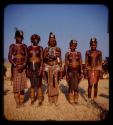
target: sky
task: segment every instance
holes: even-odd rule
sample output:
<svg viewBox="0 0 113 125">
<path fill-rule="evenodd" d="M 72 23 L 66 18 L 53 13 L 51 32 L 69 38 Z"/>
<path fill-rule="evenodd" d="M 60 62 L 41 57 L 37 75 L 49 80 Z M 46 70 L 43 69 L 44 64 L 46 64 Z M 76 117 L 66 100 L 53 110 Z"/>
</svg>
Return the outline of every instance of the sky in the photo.
<svg viewBox="0 0 113 125">
<path fill-rule="evenodd" d="M 68 50 L 69 46 L 69 42 L 74 39 L 78 41 L 77 51 L 80 51 L 82 55 L 83 62 L 85 58 L 85 54 L 86 50 L 90 49 L 89 42 L 91 38 L 96 37 L 98 42 L 97 50 L 98 49 L 102 51 L 102 58 L 104 59 L 109 56 L 109 43 L 108 22 L 108 15 L 109 11 L 107 7 L 105 5 L 95 4 L 10 4 L 4 8 L 4 42 L 3 40 L 4 46 L 4 58 L 8 58 L 8 53 L 10 44 L 15 43 L 14 34 L 15 36 L 15 27 L 16 27 L 24 32 L 24 37 L 23 44 L 24 42 L 27 46 L 31 45 L 30 38 L 32 34 L 36 34 L 40 35 L 41 39 L 39 45 L 43 47 L 43 48 L 47 47 L 48 38 L 50 32 L 52 32 L 56 35 L 57 46 L 61 48 L 62 56 L 63 61 L 65 57 L 65 54 Z"/>
</svg>

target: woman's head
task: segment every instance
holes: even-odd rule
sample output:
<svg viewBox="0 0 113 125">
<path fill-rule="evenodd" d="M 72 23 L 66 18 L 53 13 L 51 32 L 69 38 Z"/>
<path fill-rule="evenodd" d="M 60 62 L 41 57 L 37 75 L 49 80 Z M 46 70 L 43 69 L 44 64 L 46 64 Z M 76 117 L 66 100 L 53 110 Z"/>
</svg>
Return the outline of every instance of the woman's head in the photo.
<svg viewBox="0 0 113 125">
<path fill-rule="evenodd" d="M 23 34 L 24 34 L 23 31 L 17 30 L 16 30 L 15 34 L 15 38 L 17 43 L 22 43 L 23 37 L 24 39 Z"/>
<path fill-rule="evenodd" d="M 97 39 L 95 38 L 91 38 L 90 43 L 91 50 L 96 50 L 97 46 Z"/>
<path fill-rule="evenodd" d="M 71 40 L 70 43 L 70 47 L 71 51 L 75 51 L 75 50 L 77 47 L 77 41 L 75 40 Z"/>
<path fill-rule="evenodd" d="M 48 46 L 55 47 L 57 43 L 56 40 L 55 35 L 51 32 L 50 31 L 49 37 Z"/>
<path fill-rule="evenodd" d="M 40 40 L 40 36 L 36 34 L 33 34 L 31 37 L 31 43 L 33 43 L 33 45 L 38 45 L 38 44 Z"/>
</svg>

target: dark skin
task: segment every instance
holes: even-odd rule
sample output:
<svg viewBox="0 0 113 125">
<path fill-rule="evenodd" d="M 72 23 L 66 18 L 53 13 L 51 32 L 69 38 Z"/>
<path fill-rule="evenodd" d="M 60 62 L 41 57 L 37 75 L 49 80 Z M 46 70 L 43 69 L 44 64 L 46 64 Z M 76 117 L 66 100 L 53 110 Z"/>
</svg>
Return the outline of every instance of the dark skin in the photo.
<svg viewBox="0 0 113 125">
<path fill-rule="evenodd" d="M 65 60 L 66 70 L 68 66 L 73 67 L 71 68 L 75 68 L 79 66 L 80 66 L 82 70 L 82 62 L 81 55 L 80 51 L 77 55 L 76 50 L 77 44 L 75 43 L 71 44 L 70 47 L 71 53 L 67 52 L 65 56 Z"/>
<path fill-rule="evenodd" d="M 70 46 L 71 52 L 74 52 L 77 47 L 77 44 L 76 43 L 72 43 Z"/>
<path fill-rule="evenodd" d="M 49 43 L 51 47 L 55 47 L 56 43 L 56 40 L 54 38 L 50 38 L 49 41 Z"/>
<path fill-rule="evenodd" d="M 22 44 L 22 38 L 17 36 L 16 39 L 16 43 L 18 44 Z"/>
<path fill-rule="evenodd" d="M 31 41 L 32 45 L 28 47 L 28 63 L 27 74 L 30 79 L 31 83 L 30 95 L 31 99 L 31 104 L 34 104 L 34 102 L 37 95 L 39 99 L 39 91 L 41 91 L 41 94 L 42 92 L 41 85 L 42 85 L 42 81 L 43 65 L 43 49 L 42 47 L 38 45 L 40 40 L 39 36 L 35 34 L 36 35 L 32 35 L 31 37 Z M 39 100 L 39 105 L 42 105 L 42 94 L 40 95 L 41 96 Z M 36 97 L 35 95 L 35 86 L 38 89 Z"/>
<path fill-rule="evenodd" d="M 62 73 L 61 69 L 62 65 L 61 53 L 61 49 L 57 47 L 56 42 L 55 36 L 53 35 L 54 36 L 49 35 L 48 48 L 47 46 L 44 50 L 44 57 L 45 69 L 45 73 L 44 71 L 47 80 L 48 88 L 47 92 L 48 94 L 48 99 L 50 104 L 55 103 L 55 105 L 56 105 L 58 98 L 58 92 L 59 94 L 58 89 L 59 79 L 63 78 L 62 77 Z M 47 65 L 47 70 L 46 68 Z"/>
<path fill-rule="evenodd" d="M 97 44 L 92 44 L 90 45 L 91 49 L 90 51 L 86 51 L 85 61 L 86 67 L 91 68 L 99 66 L 102 64 L 102 55 L 101 51 L 97 51 L 96 48 L 97 48 Z"/>
<path fill-rule="evenodd" d="M 28 61 L 29 63 L 33 63 L 34 60 L 34 64 L 35 63 L 39 64 L 42 69 L 43 65 L 43 48 L 42 47 L 37 44 L 39 44 L 39 40 L 35 38 L 32 43 L 33 43 L 33 45 L 28 47 Z M 40 73 L 41 73 L 41 72 L 40 71 Z"/>
<path fill-rule="evenodd" d="M 98 97 L 97 96 L 98 83 L 99 77 L 99 73 L 101 69 L 102 63 L 102 55 L 101 51 L 100 51 L 95 48 L 97 48 L 97 44 L 98 43 L 94 42 L 90 44 L 91 50 L 87 50 L 86 52 L 85 59 L 86 68 L 88 69 L 88 93 L 88 97 L 91 98 L 92 84 L 95 80 L 94 87 L 94 98 Z M 96 77 L 90 76 L 90 72 L 89 71 L 93 71 L 91 70 L 96 70 L 94 72 Z"/>
<path fill-rule="evenodd" d="M 51 48 L 52 48 L 56 47 L 54 52 L 51 52 L 51 55 L 47 47 L 44 49 L 44 62 L 49 65 L 53 66 L 55 64 L 61 65 L 59 66 L 62 67 L 62 63 L 61 54 L 61 49 L 57 47 L 56 46 L 56 40 L 54 38 L 50 38 L 48 42 L 48 46 Z M 60 73 L 60 79 L 62 79 L 62 70 Z M 58 60 L 58 58 L 59 58 L 59 59 Z M 59 60 L 60 60 L 60 61 L 59 62 Z"/>
<path fill-rule="evenodd" d="M 81 74 L 82 66 L 82 62 L 81 53 L 80 52 L 76 52 L 77 44 L 76 43 L 72 43 L 71 45 L 70 43 L 70 52 L 67 52 L 65 56 L 65 60 L 66 70 L 66 78 L 68 83 L 69 81 L 68 82 L 69 78 L 69 74 L 68 69 L 70 66 L 70 68 L 74 68 L 79 69 L 79 73 Z M 70 89 L 69 87 L 69 91 L 70 93 Z"/>
<path fill-rule="evenodd" d="M 16 39 L 16 44 L 11 44 L 9 49 L 9 53 L 8 56 L 9 60 L 13 66 L 14 67 L 16 67 L 17 68 L 19 72 L 23 72 L 22 71 L 26 65 L 27 61 L 27 46 L 24 44 L 22 44 L 22 40 L 24 40 L 22 38 L 18 36 L 19 37 L 14 38 Z"/>
<path fill-rule="evenodd" d="M 69 101 L 71 104 L 79 102 L 78 101 L 78 86 L 81 76 L 82 64 L 82 60 L 81 53 L 77 51 L 76 52 L 77 44 L 76 42 L 70 42 L 70 51 L 65 54 L 65 59 L 66 75 L 66 79 L 69 87 L 68 92 L 69 96 L 68 97 Z M 75 79 L 75 75 L 77 76 Z"/>
<path fill-rule="evenodd" d="M 52 54 L 49 54 L 49 52 L 47 48 L 44 49 L 44 59 L 45 63 L 50 64 L 48 65 L 53 65 L 55 61 L 56 65 L 58 63 L 60 66 L 62 62 L 58 62 L 57 60 L 57 56 L 61 61 L 61 52 L 60 48 L 56 47 L 55 52 L 52 52 Z M 56 45 L 56 40 L 53 38 L 52 37 L 49 41 L 49 46 L 51 47 L 55 47 Z M 53 55 L 53 53 L 54 53 L 54 54 Z"/>
<path fill-rule="evenodd" d="M 26 68 L 27 62 L 27 47 L 26 45 L 22 43 L 23 37 L 22 35 L 15 35 L 16 42 L 14 43 L 16 44 L 11 44 L 9 48 L 8 58 L 11 64 L 12 64 L 11 67 L 11 76 L 13 80 L 14 74 L 13 69 L 14 69 L 18 70 L 15 72 L 21 73 L 25 73 L 23 72 Z M 20 108 L 18 107 L 23 106 L 24 100 L 24 90 L 20 90 L 19 92 L 14 92 L 14 96 L 16 103 L 17 106 L 15 107 Z M 22 85 L 19 83 L 18 83 L 18 84 Z M 18 79 L 18 74 L 17 77 Z"/>
</svg>

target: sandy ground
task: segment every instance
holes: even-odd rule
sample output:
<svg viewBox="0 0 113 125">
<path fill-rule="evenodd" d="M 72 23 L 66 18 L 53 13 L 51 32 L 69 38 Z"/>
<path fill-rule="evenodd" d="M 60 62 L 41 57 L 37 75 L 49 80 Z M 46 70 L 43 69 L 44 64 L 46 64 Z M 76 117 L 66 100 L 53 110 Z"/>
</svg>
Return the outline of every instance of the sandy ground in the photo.
<svg viewBox="0 0 113 125">
<path fill-rule="evenodd" d="M 87 79 L 82 79 L 79 85 L 79 100 L 78 104 L 71 105 L 68 101 L 67 98 L 67 92 L 68 88 L 67 83 L 65 80 L 66 79 L 61 80 L 59 84 L 59 93 L 58 106 L 52 105 L 51 107 L 48 103 L 48 97 L 46 93 L 47 87 L 46 83 L 43 80 L 43 87 L 44 99 L 43 104 L 42 106 L 38 106 L 38 99 L 33 106 L 30 105 L 29 92 L 30 91 L 26 91 L 25 96 L 25 106 L 21 108 L 16 108 L 16 106 L 13 93 L 13 87 L 11 84 L 11 83 L 10 79 L 6 79 L 5 81 L 4 79 L 4 107 L 4 117 L 8 120 L 22 120 L 49 121 L 53 120 L 58 121 L 94 121 L 101 120 L 100 116 L 103 114 L 104 110 L 107 111 L 109 110 L 109 79 L 100 79 L 98 87 L 98 97 L 95 103 L 88 103 L 87 100 L 87 84 L 88 86 Z"/>
</svg>

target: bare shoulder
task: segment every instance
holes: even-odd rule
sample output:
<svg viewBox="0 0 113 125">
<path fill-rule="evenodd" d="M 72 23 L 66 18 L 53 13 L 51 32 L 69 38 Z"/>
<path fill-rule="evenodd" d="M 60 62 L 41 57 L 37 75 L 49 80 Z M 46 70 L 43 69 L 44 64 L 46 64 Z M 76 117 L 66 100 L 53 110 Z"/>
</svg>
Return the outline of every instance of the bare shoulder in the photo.
<svg viewBox="0 0 113 125">
<path fill-rule="evenodd" d="M 32 47 L 33 46 L 31 46 L 26 47 L 28 48 L 29 51 Z"/>
<path fill-rule="evenodd" d="M 16 45 L 14 44 L 12 44 L 8 47 L 12 48 Z"/>
<path fill-rule="evenodd" d="M 44 51 L 48 51 L 48 47 L 46 47 L 45 46 Z"/>
<path fill-rule="evenodd" d="M 69 54 L 69 52 L 67 52 L 66 51 L 65 56 L 68 56 Z"/>
<path fill-rule="evenodd" d="M 90 53 L 90 50 L 86 50 L 86 54 Z"/>
<path fill-rule="evenodd" d="M 39 46 L 40 50 L 43 50 L 43 47 L 41 46 Z"/>
<path fill-rule="evenodd" d="M 27 48 L 27 45 L 25 44 L 22 45 L 26 48 Z"/>
<path fill-rule="evenodd" d="M 81 55 L 81 52 L 77 51 L 77 54 L 80 55 Z"/>
<path fill-rule="evenodd" d="M 102 52 L 101 50 L 97 50 L 100 55 Z"/>
</svg>

